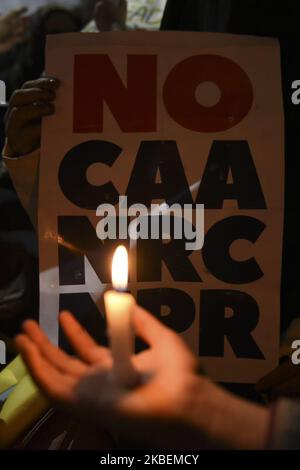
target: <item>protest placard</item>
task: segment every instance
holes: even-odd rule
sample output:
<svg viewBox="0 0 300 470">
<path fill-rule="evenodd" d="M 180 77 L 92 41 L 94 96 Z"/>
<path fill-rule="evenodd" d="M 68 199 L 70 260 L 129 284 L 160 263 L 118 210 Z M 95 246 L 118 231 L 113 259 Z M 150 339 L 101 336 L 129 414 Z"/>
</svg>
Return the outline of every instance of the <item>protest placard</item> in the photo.
<svg viewBox="0 0 300 470">
<path fill-rule="evenodd" d="M 70 309 L 99 341 L 106 341 L 102 293 L 109 284 L 112 254 L 120 240 L 97 238 L 97 206 L 106 203 L 118 208 L 119 196 L 127 196 L 128 207 L 139 202 L 148 207 L 153 202 L 204 205 L 205 240 L 202 250 L 186 250 L 186 240 L 121 240 L 130 250 L 130 267 L 129 288 L 138 302 L 179 333 L 199 356 L 208 374 L 216 380 L 231 382 L 254 382 L 276 365 L 278 358 L 280 311 L 280 291 L 284 204 L 284 136 L 279 44 L 273 39 L 218 34 L 161 32 L 157 33 L 133 32 L 129 33 L 80 34 L 60 35 L 48 38 L 47 55 L 47 75 L 60 79 L 55 115 L 45 119 L 43 123 L 39 194 L 40 294 L 40 322 L 52 340 L 67 347 L 58 325 L 59 309 Z"/>
</svg>

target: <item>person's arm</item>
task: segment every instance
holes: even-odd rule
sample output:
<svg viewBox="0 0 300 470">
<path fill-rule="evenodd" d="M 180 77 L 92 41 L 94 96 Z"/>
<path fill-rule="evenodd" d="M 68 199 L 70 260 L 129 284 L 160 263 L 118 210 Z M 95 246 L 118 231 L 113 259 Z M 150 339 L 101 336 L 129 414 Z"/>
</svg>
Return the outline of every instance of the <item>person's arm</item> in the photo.
<svg viewBox="0 0 300 470">
<path fill-rule="evenodd" d="M 272 407 L 272 423 L 269 436 L 268 448 L 272 450 L 300 450 L 300 402 L 295 400 L 281 399 Z"/>
<path fill-rule="evenodd" d="M 96 425 L 109 427 L 121 436 L 162 448 L 201 448 L 204 442 L 219 448 L 252 449 L 264 448 L 267 438 L 270 416 L 269 410 L 236 397 L 224 390 L 209 379 L 198 374 L 198 360 L 177 334 L 164 326 L 150 314 L 136 305 L 133 310 L 135 331 L 150 347 L 146 350 L 132 357 L 133 363 L 140 377 L 140 382 L 135 388 L 127 389 L 120 386 L 112 379 L 112 358 L 109 350 L 97 345 L 88 334 L 69 313 L 63 313 L 60 317 L 60 323 L 79 358 L 71 357 L 58 348 L 51 344 L 35 322 L 29 321 L 24 324 L 24 333 L 16 338 L 16 343 L 35 381 L 50 400 Z"/>
<path fill-rule="evenodd" d="M 203 387 L 199 379 L 198 390 L 194 405 L 187 410 L 189 422 L 200 430 L 205 430 L 210 441 L 214 442 L 219 446 L 233 449 L 252 450 L 264 450 L 267 444 L 271 414 L 269 408 L 249 402 L 226 391 L 216 384 L 210 384 L 208 389 L 205 394 L 201 388 Z"/>
<path fill-rule="evenodd" d="M 4 161 L 7 167 L 18 195 L 22 204 L 29 215 L 34 225 L 36 225 L 37 205 L 38 171 L 40 142 L 41 138 L 41 121 L 44 116 L 48 116 L 54 113 L 55 109 L 53 103 L 56 96 L 56 90 L 59 84 L 57 80 L 52 78 L 42 78 L 37 80 L 26 82 L 21 89 L 14 92 L 10 100 L 8 110 L 6 116 L 6 141 L 2 153 Z"/>
<path fill-rule="evenodd" d="M 6 143 L 3 150 L 3 159 L 21 203 L 28 215 L 34 227 L 37 225 L 37 207 L 38 185 L 38 176 L 39 154 L 38 150 L 19 159 L 8 157 L 9 153 L 8 148 Z"/>
</svg>

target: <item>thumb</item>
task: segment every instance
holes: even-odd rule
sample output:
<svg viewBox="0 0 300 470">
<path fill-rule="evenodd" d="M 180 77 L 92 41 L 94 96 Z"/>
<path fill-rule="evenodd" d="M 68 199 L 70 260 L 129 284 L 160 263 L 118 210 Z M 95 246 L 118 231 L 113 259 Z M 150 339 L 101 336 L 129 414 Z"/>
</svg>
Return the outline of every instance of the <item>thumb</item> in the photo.
<svg viewBox="0 0 300 470">
<path fill-rule="evenodd" d="M 137 335 L 142 338 L 145 342 L 151 346 L 153 346 L 161 342 L 163 338 L 165 343 L 167 338 L 175 336 L 175 333 L 170 329 L 165 326 L 152 314 L 146 311 L 146 310 L 135 304 L 133 307 L 133 319 L 135 330 Z"/>
</svg>

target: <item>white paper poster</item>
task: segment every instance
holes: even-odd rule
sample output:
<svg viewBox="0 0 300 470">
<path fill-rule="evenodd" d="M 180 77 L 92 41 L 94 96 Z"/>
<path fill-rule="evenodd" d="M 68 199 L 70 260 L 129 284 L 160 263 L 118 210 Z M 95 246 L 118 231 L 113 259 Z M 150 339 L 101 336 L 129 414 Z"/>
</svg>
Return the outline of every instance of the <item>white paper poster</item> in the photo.
<svg viewBox="0 0 300 470">
<path fill-rule="evenodd" d="M 47 75 L 57 77 L 61 83 L 57 95 L 55 115 L 43 120 L 39 199 L 40 279 L 40 322 L 53 341 L 67 346 L 58 326 L 59 309 L 70 309 L 99 341 L 106 341 L 102 293 L 109 286 L 112 254 L 118 244 L 123 243 L 130 251 L 129 287 L 138 302 L 179 333 L 199 356 L 208 374 L 216 380 L 231 382 L 255 382 L 278 363 L 281 265 L 284 206 L 284 137 L 279 44 L 271 39 L 203 33 L 131 32 L 130 33 L 74 34 L 52 36 L 47 41 Z M 197 203 L 204 205 L 204 245 L 202 249 L 187 250 L 186 239 L 99 240 L 96 230 L 100 220 L 96 212 L 98 205 L 108 204 L 119 210 L 119 196 L 127 196 L 127 205 L 161 203 L 193 207 L 193 217 Z"/>
</svg>

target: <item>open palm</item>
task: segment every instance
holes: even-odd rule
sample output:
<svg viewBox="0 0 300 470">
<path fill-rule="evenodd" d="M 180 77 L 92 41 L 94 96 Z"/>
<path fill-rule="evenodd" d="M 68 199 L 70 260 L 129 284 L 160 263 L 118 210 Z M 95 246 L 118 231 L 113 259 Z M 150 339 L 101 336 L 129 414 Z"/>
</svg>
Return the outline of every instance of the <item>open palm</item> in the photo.
<svg viewBox="0 0 300 470">
<path fill-rule="evenodd" d="M 122 388 L 112 377 L 112 359 L 109 349 L 99 346 L 81 326 L 69 312 L 63 312 L 60 316 L 60 323 L 68 339 L 79 357 L 70 356 L 50 342 L 37 323 L 31 320 L 25 322 L 23 326 L 24 333 L 16 337 L 16 344 L 34 379 L 45 395 L 57 404 L 62 405 L 71 411 L 96 424 L 104 425 L 128 434 L 130 429 L 135 439 L 141 431 L 151 433 L 152 426 L 157 429 L 158 422 L 162 430 L 165 422 L 169 428 L 172 423 L 182 426 L 186 407 L 190 404 L 187 398 L 191 394 L 186 392 L 192 389 L 195 380 L 198 361 L 178 335 L 164 326 L 150 314 L 136 305 L 133 314 L 136 334 L 149 344 L 149 349 L 133 356 L 132 361 L 139 376 L 139 384 L 131 389 Z"/>
</svg>

